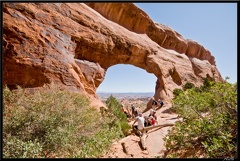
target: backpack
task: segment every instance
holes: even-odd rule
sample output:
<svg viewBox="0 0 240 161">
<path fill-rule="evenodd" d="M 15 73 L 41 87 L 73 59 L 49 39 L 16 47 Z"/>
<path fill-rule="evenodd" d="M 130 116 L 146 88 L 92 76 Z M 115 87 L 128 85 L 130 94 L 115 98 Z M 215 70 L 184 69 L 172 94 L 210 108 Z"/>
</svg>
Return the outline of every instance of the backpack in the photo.
<svg viewBox="0 0 240 161">
<path fill-rule="evenodd" d="M 157 105 L 157 101 L 155 100 L 153 100 L 152 105 Z"/>
<path fill-rule="evenodd" d="M 165 104 L 161 101 L 160 100 L 161 107 Z"/>
</svg>

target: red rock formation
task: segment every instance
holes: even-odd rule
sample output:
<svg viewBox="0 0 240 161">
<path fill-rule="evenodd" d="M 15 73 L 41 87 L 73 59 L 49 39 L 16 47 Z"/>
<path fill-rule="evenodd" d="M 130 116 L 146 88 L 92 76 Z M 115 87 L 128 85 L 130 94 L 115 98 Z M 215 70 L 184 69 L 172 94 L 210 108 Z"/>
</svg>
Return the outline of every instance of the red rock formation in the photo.
<svg viewBox="0 0 240 161">
<path fill-rule="evenodd" d="M 172 91 L 187 82 L 191 82 L 196 85 L 200 85 L 207 73 L 218 81 L 223 81 L 223 80 L 215 65 L 215 59 L 207 49 L 192 40 L 187 40 L 175 31 L 168 27 L 163 25 L 154 23 L 148 15 L 131 3 L 26 3 L 9 3 L 3 2 L 3 84 L 12 87 L 19 85 L 27 88 L 40 87 L 44 84 L 54 82 L 61 85 L 69 90 L 86 94 L 92 99 L 93 105 L 98 106 L 102 106 L 101 102 L 96 95 L 96 90 L 104 79 L 105 73 L 108 68 L 117 64 L 130 64 L 143 69 L 157 77 L 155 97 L 168 101 L 173 97 Z"/>
</svg>

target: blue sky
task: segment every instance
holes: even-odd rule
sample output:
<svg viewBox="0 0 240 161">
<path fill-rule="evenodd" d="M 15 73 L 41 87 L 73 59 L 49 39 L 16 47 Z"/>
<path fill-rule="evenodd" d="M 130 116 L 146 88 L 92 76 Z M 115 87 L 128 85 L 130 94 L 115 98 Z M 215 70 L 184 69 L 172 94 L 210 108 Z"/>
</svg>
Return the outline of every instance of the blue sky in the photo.
<svg viewBox="0 0 240 161">
<path fill-rule="evenodd" d="M 231 78 L 227 82 L 233 83 L 237 83 L 237 3 L 165 3 L 141 3 L 139 2 L 134 4 L 144 11 L 155 22 L 166 25 L 179 33 L 186 39 L 191 39 L 202 45 L 211 52 L 215 59 L 217 67 L 223 78 L 227 76 Z M 97 90 L 97 92 L 103 91 L 106 92 L 155 92 L 155 83 L 157 79 L 153 74 L 149 73 L 142 69 L 131 65 L 115 65 L 108 69 L 104 80 Z"/>
</svg>

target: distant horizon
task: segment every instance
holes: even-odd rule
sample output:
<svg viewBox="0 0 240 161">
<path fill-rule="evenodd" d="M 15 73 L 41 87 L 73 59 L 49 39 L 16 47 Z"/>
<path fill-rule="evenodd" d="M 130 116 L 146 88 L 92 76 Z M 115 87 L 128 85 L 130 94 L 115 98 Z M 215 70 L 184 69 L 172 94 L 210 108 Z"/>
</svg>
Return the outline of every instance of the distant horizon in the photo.
<svg viewBox="0 0 240 161">
<path fill-rule="evenodd" d="M 123 99 L 132 99 L 147 98 L 152 98 L 154 96 L 154 92 L 119 92 L 113 93 L 115 92 L 97 92 L 98 97 L 102 100 L 107 100 L 111 95 L 116 98 L 120 100 Z"/>
</svg>

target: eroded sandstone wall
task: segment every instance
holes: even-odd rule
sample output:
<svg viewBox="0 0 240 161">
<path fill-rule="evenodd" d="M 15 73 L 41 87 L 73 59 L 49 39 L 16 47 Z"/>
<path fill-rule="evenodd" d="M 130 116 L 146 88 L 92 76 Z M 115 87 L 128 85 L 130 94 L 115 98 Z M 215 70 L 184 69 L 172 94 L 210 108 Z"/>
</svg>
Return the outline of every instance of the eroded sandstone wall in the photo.
<svg viewBox="0 0 240 161">
<path fill-rule="evenodd" d="M 101 106 L 103 105 L 96 95 L 96 90 L 103 81 L 107 69 L 116 64 L 130 64 L 143 69 L 155 75 L 157 80 L 156 84 L 155 97 L 168 101 L 173 97 L 172 92 L 174 88 L 180 88 L 185 82 L 191 82 L 197 85 L 201 84 L 207 73 L 217 81 L 223 81 L 215 65 L 215 59 L 208 50 L 193 40 L 184 39 L 180 34 L 168 27 L 153 22 L 148 15 L 131 3 L 26 3 L 9 3 L 3 2 L 3 84 L 12 87 L 19 85 L 28 88 L 40 87 L 49 83 L 54 82 L 69 90 L 85 94 L 91 99 L 94 106 Z"/>
</svg>

